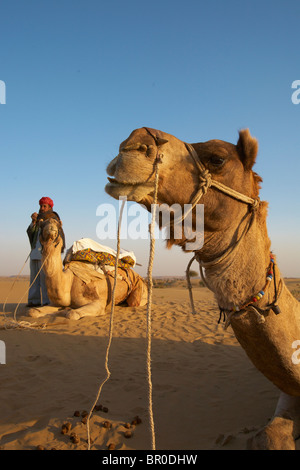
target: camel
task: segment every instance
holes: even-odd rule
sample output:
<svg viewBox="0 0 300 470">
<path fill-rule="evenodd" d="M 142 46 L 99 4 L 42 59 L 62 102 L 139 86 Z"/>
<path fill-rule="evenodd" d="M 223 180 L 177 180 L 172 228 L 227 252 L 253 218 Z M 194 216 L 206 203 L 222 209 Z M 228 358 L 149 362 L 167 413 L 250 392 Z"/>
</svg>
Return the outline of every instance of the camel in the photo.
<svg viewBox="0 0 300 470">
<path fill-rule="evenodd" d="M 45 273 L 47 290 L 51 305 L 65 308 L 59 312 L 72 320 L 78 320 L 83 317 L 104 315 L 107 307 L 111 300 L 111 295 L 114 283 L 114 271 L 108 271 L 104 274 L 99 274 L 91 263 L 84 263 L 80 261 L 70 261 L 63 266 L 61 251 L 63 243 L 63 235 L 60 222 L 55 219 L 51 218 L 41 223 L 40 241 L 42 246 L 42 255 L 43 269 Z M 118 268 L 118 273 L 115 292 L 115 304 L 118 305 L 126 301 L 128 306 L 144 306 L 147 302 L 147 287 L 143 279 L 132 269 Z M 107 270 L 102 266 L 103 271 Z"/>
<path fill-rule="evenodd" d="M 158 172 L 157 204 L 171 206 L 178 203 L 181 207 L 192 202 L 192 219 L 194 228 L 197 204 L 204 204 L 204 243 L 193 251 L 203 273 L 206 283 L 213 292 L 221 312 L 231 326 L 237 339 L 256 368 L 280 389 L 280 397 L 272 420 L 249 442 L 249 449 L 295 449 L 295 441 L 300 435 L 300 364 L 292 360 L 293 348 L 300 341 L 300 304 L 292 295 L 286 286 L 278 268 L 275 255 L 270 253 L 270 243 L 266 223 L 268 203 L 259 200 L 261 177 L 252 169 L 256 160 L 258 148 L 258 140 L 252 137 L 248 129 L 239 130 L 237 145 L 219 140 L 190 144 L 162 131 L 144 127 L 134 130 L 120 146 L 118 155 L 109 163 L 107 170 L 109 183 L 104 187 L 107 193 L 117 199 L 122 196 L 142 204 L 150 211 L 153 200 L 156 168 Z M 182 229 L 182 237 L 173 236 L 178 220 L 171 219 L 170 237 L 167 241 L 167 248 L 177 245 L 187 252 L 190 241 Z"/>
</svg>

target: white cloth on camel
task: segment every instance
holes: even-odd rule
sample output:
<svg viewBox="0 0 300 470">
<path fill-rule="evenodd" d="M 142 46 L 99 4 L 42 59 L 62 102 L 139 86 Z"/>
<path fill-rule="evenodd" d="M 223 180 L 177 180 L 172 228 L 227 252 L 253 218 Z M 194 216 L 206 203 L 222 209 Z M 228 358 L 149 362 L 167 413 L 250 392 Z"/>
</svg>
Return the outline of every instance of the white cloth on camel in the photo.
<svg viewBox="0 0 300 470">
<path fill-rule="evenodd" d="M 76 253 L 77 251 L 81 251 L 86 249 L 90 249 L 96 252 L 102 252 L 110 254 L 116 257 L 117 253 L 116 251 L 109 247 L 102 245 L 95 241 L 89 238 L 83 238 L 79 240 L 74 242 L 72 246 L 72 253 Z M 133 252 L 130 252 L 121 248 L 120 249 L 120 254 L 119 259 L 121 259 L 128 256 L 132 258 L 134 262 L 134 263 L 133 267 L 136 263 L 136 258 Z"/>
</svg>

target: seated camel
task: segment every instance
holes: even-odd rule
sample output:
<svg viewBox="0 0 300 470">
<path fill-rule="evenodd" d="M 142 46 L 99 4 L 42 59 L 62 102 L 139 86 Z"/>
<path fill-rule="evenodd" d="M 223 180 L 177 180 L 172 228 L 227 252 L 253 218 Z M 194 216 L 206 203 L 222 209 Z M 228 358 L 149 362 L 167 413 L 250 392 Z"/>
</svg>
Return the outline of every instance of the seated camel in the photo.
<svg viewBox="0 0 300 470">
<path fill-rule="evenodd" d="M 63 240 L 61 225 L 57 220 L 51 218 L 41 223 L 41 231 L 40 240 L 42 247 L 42 257 L 43 269 L 45 273 L 48 296 L 52 306 L 65 307 L 64 312 L 67 318 L 77 320 L 83 317 L 104 315 L 107 307 L 111 301 L 111 295 L 114 283 L 114 270 L 108 269 L 103 264 L 102 272 L 98 272 L 92 263 L 77 261 L 69 261 L 63 266 L 61 255 Z M 118 268 L 115 295 L 115 305 L 126 302 L 128 306 L 144 306 L 147 302 L 147 287 L 145 281 L 131 268 Z M 37 311 L 31 316 L 40 316 Z"/>
</svg>

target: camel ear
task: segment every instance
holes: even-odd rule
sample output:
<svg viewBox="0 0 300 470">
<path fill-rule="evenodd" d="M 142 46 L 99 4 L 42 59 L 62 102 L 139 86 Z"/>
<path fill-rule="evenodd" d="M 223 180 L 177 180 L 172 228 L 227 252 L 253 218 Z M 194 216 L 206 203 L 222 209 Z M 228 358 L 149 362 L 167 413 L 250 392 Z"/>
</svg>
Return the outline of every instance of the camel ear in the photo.
<svg viewBox="0 0 300 470">
<path fill-rule="evenodd" d="M 258 150 L 258 141 L 250 135 L 249 129 L 244 129 L 239 132 L 239 139 L 237 143 L 237 149 L 241 160 L 246 170 L 251 170 L 255 163 Z"/>
</svg>

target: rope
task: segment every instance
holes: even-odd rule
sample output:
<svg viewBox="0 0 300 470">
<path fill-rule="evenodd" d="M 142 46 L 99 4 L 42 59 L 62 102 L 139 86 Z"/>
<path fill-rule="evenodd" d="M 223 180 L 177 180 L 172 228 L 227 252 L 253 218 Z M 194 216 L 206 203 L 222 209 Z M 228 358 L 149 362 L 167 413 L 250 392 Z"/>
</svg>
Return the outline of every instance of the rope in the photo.
<svg viewBox="0 0 300 470">
<path fill-rule="evenodd" d="M 187 286 L 188 286 L 190 302 L 192 313 L 192 314 L 196 314 L 196 310 L 195 310 L 193 297 L 192 286 L 190 278 L 190 270 L 191 266 L 195 259 L 198 261 L 200 274 L 202 281 L 206 287 L 210 290 L 212 290 L 210 286 L 208 284 L 204 275 L 203 268 L 202 264 L 201 264 L 200 260 L 197 259 L 197 254 L 195 254 L 189 262 L 187 266 L 186 273 Z"/>
<path fill-rule="evenodd" d="M 18 321 L 16 315 L 18 309 L 25 295 L 27 294 L 39 275 L 44 265 L 50 254 L 50 252 L 44 260 L 37 274 L 32 282 L 19 301 L 14 311 L 14 320 L 7 319 L 5 312 L 5 308 L 8 297 L 13 288 L 15 283 L 18 279 L 26 264 L 30 256 L 31 250 L 27 257 L 12 286 L 4 303 L 3 308 L 4 315 L 5 319 L 4 327 L 0 329 L 16 329 L 20 328 L 29 329 L 41 328 L 42 329 L 46 327 L 46 324 L 41 325 L 36 323 L 32 323 L 25 321 Z"/>
<path fill-rule="evenodd" d="M 191 202 L 192 206 L 191 211 L 207 191 L 209 187 L 214 187 L 224 193 L 239 201 L 250 205 L 255 209 L 259 204 L 259 199 L 254 199 L 239 192 L 231 188 L 230 188 L 218 181 L 213 179 L 209 171 L 202 163 L 199 159 L 198 155 L 193 147 L 189 144 L 185 144 L 191 155 L 200 173 L 199 178 L 200 182 L 199 189 Z"/>
<path fill-rule="evenodd" d="M 210 290 L 212 289 L 207 282 L 206 278 L 204 274 L 203 268 L 213 267 L 225 260 L 229 255 L 233 253 L 240 243 L 253 224 L 255 213 L 253 210 L 250 214 L 250 218 L 249 222 L 245 227 L 239 239 L 233 244 L 228 247 L 224 254 L 213 260 L 209 262 L 203 262 L 197 253 L 194 256 L 190 261 L 187 267 L 186 273 L 187 283 L 189 291 L 191 308 L 194 315 L 195 311 L 193 299 L 192 288 L 189 272 L 192 263 L 195 259 L 199 262 L 199 266 L 201 278 L 205 286 Z"/>
<path fill-rule="evenodd" d="M 5 313 L 5 309 L 8 298 L 11 292 L 12 291 L 15 284 L 19 278 L 30 256 L 31 252 L 32 251 L 30 251 L 25 261 L 16 278 L 12 284 L 7 296 L 3 305 L 3 313 Z"/>
<path fill-rule="evenodd" d="M 243 203 L 250 205 L 252 209 L 249 221 L 246 225 L 239 239 L 234 244 L 230 245 L 226 251 L 219 257 L 209 262 L 203 262 L 197 254 L 191 259 L 187 267 L 186 272 L 187 284 L 188 286 L 192 313 L 195 313 L 192 291 L 192 287 L 189 272 L 192 263 L 196 258 L 199 263 L 200 270 L 200 274 L 205 286 L 211 290 L 211 289 L 206 280 L 204 275 L 203 268 L 215 266 L 225 260 L 229 255 L 233 253 L 253 224 L 255 212 L 259 204 L 259 199 L 254 199 L 236 191 L 235 190 L 224 185 L 220 182 L 212 179 L 212 175 L 199 159 L 195 149 L 189 144 L 185 144 L 199 171 L 199 188 L 196 194 L 191 201 L 191 206 L 187 212 L 182 217 L 175 221 L 175 223 L 182 222 L 199 202 L 203 195 L 205 195 L 210 187 L 214 187 L 229 196 Z"/>
<path fill-rule="evenodd" d="M 156 159 L 155 182 L 155 186 L 152 210 L 152 220 L 149 228 L 150 236 L 150 251 L 147 275 L 148 275 L 148 293 L 147 316 L 147 368 L 148 390 L 148 408 L 151 436 L 152 450 L 156 450 L 154 417 L 153 414 L 153 392 L 151 362 L 151 338 L 152 328 L 151 319 L 153 284 L 152 273 L 155 248 L 155 238 L 154 234 L 157 200 L 158 187 L 159 173 L 159 164 L 161 161 L 158 155 Z"/>
<path fill-rule="evenodd" d="M 16 314 L 19 307 L 24 297 L 29 291 L 32 285 L 33 285 L 41 271 L 46 261 L 50 254 L 50 252 L 44 260 L 37 274 L 32 282 L 19 301 L 14 311 L 14 319 L 12 320 L 8 320 L 5 314 L 5 307 L 9 294 L 8 295 L 5 301 L 3 308 L 5 319 L 4 329 L 21 328 L 35 329 L 36 328 L 43 328 L 46 326 L 44 325 L 39 325 L 35 323 L 32 324 L 32 323 L 24 321 L 19 322 L 17 319 Z M 25 261 L 25 262 L 20 271 L 17 278 L 19 277 L 25 265 L 28 260 L 31 253 L 31 251 L 28 256 Z M 10 293 L 17 279 L 16 279 L 13 284 L 9 292 Z"/>
<path fill-rule="evenodd" d="M 111 375 L 108 362 L 109 360 L 109 354 L 112 341 L 112 337 L 114 320 L 115 297 L 115 293 L 117 281 L 117 271 L 120 252 L 120 231 L 123 211 L 126 200 L 123 200 L 121 208 L 118 226 L 117 241 L 117 251 L 115 261 L 115 270 L 114 283 L 112 293 L 112 301 L 110 317 L 109 334 L 108 342 L 106 351 L 105 362 L 106 376 L 101 383 L 98 390 L 96 397 L 88 415 L 87 420 L 87 430 L 88 450 L 90 450 L 91 443 L 90 438 L 90 419 L 92 415 L 94 409 L 99 399 L 104 385 L 109 379 Z"/>
<path fill-rule="evenodd" d="M 153 393 L 151 365 L 151 319 L 152 297 L 153 280 L 152 279 L 152 271 L 154 258 L 155 244 L 154 230 L 155 224 L 158 186 L 159 173 L 158 168 L 161 161 L 161 156 L 157 155 L 156 162 L 154 199 L 151 224 L 149 228 L 150 234 L 150 251 L 148 269 L 148 293 L 147 316 L 147 368 L 149 420 L 150 421 L 151 437 L 152 450 L 155 450 L 156 446 L 155 439 L 155 430 L 153 412 Z M 109 379 L 111 375 L 108 363 L 110 347 L 111 347 L 113 326 L 115 299 L 115 293 L 117 277 L 117 269 L 120 250 L 120 229 L 125 200 L 123 200 L 120 215 L 118 227 L 117 253 L 115 263 L 115 273 L 114 284 L 112 294 L 112 302 L 110 320 L 108 345 L 106 351 L 105 362 L 106 376 L 101 383 L 87 418 L 87 431 L 88 451 L 91 447 L 90 432 L 90 420 L 94 409 L 100 397 L 103 386 Z"/>
<path fill-rule="evenodd" d="M 26 321 L 22 321 L 6 320 L 6 321 L 3 327 L 0 327 L 0 330 L 19 329 L 44 329 L 46 328 L 46 324 L 31 323 Z"/>
<path fill-rule="evenodd" d="M 190 278 L 190 268 L 193 262 L 196 258 L 196 255 L 194 255 L 188 264 L 186 271 L 186 276 L 189 293 L 190 301 L 192 311 L 192 315 L 196 313 L 194 305 L 192 289 L 192 286 Z"/>
<path fill-rule="evenodd" d="M 250 218 L 248 224 L 246 224 L 239 239 L 234 243 L 228 247 L 226 251 L 221 256 L 210 261 L 206 262 L 201 261 L 200 259 L 198 260 L 201 267 L 202 268 L 214 267 L 215 266 L 223 261 L 231 254 L 235 251 L 243 239 L 246 234 L 248 233 L 251 228 L 254 221 L 255 215 L 255 211 L 250 212 Z"/>
<path fill-rule="evenodd" d="M 228 187 L 220 182 L 213 179 L 211 174 L 207 168 L 203 164 L 199 159 L 198 155 L 192 145 L 185 143 L 186 147 L 193 159 L 195 164 L 199 171 L 199 188 L 197 192 L 190 202 L 190 206 L 188 210 L 182 215 L 173 221 L 174 225 L 181 223 L 192 211 L 202 198 L 207 192 L 210 187 L 213 187 L 217 189 L 231 197 L 239 201 L 249 205 L 254 209 L 258 208 L 259 203 L 259 199 L 254 199 L 239 192 L 233 189 Z M 171 224 L 170 223 L 163 226 L 166 227 Z"/>
<path fill-rule="evenodd" d="M 7 321 L 7 324 L 11 325 L 12 328 L 15 323 L 17 329 L 18 325 L 25 328 L 30 328 L 31 323 L 25 321 L 19 322 L 16 319 L 16 313 L 19 306 L 24 297 L 29 291 L 32 285 L 33 285 L 41 271 L 46 261 L 50 254 L 50 252 L 44 260 L 37 274 L 27 290 L 23 295 L 20 300 L 15 309 L 14 314 L 14 320 L 11 320 Z M 3 310 L 5 316 L 5 309 L 8 298 L 15 284 L 22 272 L 31 254 L 32 250 L 33 249 L 31 249 L 24 263 L 12 285 L 9 291 L 5 301 L 3 305 Z M 53 244 L 57 241 L 55 240 L 54 239 Z"/>
<path fill-rule="evenodd" d="M 147 274 L 148 280 L 148 292 L 147 315 L 147 358 L 146 363 L 147 369 L 148 391 L 148 408 L 151 436 L 152 450 L 156 450 L 154 417 L 153 414 L 153 390 L 152 381 L 151 358 L 151 349 L 152 347 L 151 342 L 152 324 L 151 319 L 152 303 L 153 283 L 152 274 L 155 249 L 155 238 L 154 234 L 157 202 L 159 174 L 159 165 L 162 161 L 163 154 L 159 154 L 158 147 L 155 162 L 155 183 L 153 200 L 152 211 L 152 216 L 151 223 L 149 227 L 150 237 L 150 250 Z M 157 146 L 158 146 L 157 138 L 146 128 L 144 129 L 153 137 Z"/>
<path fill-rule="evenodd" d="M 15 309 L 14 314 L 14 321 L 18 323 L 16 317 L 16 313 L 20 304 L 22 301 L 24 297 L 29 291 L 31 287 L 34 283 L 39 275 L 46 261 L 51 253 L 48 253 L 48 254 L 45 258 L 37 274 L 27 290 L 25 292 L 21 298 Z"/>
</svg>

